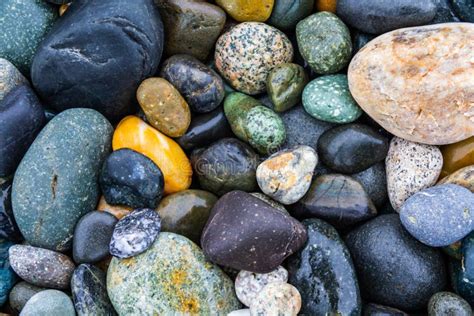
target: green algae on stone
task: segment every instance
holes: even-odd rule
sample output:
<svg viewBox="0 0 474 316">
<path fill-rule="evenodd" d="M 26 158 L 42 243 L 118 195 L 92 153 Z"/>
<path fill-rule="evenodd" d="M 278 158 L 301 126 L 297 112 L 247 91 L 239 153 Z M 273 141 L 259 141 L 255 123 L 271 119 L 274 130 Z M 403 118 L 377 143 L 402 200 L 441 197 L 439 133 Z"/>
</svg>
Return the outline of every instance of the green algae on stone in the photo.
<svg viewBox="0 0 474 316">
<path fill-rule="evenodd" d="M 42 0 L 2 0 L 0 3 L 0 57 L 7 59 L 15 65 L 23 74 L 28 75 L 32 59 L 40 42 L 44 39 L 50 29 L 58 16 L 58 11 L 56 7 Z"/>
<path fill-rule="evenodd" d="M 354 121 L 360 117 L 362 113 L 361 109 L 353 98 L 350 92 L 346 75 L 342 74 L 330 75 L 320 77 L 310 82 L 304 89 L 302 99 L 303 106 L 308 113 L 315 118 L 321 120 L 334 123 L 349 123 Z"/>
<path fill-rule="evenodd" d="M 303 67 L 297 64 L 290 63 L 286 63 L 277 66 L 272 70 L 267 78 L 267 90 L 268 94 L 271 98 L 275 111 L 280 112 L 286 111 L 300 102 L 303 90 L 308 81 L 308 77 Z"/>
<path fill-rule="evenodd" d="M 235 294 L 233 282 L 220 268 L 206 260 L 201 249 L 185 237 L 172 233 L 162 232 L 151 247 L 145 252 L 137 256 L 127 259 L 112 258 L 107 275 L 107 290 L 113 306 L 119 315 L 180 315 L 184 314 L 201 315 L 224 315 L 240 308 L 240 304 Z"/>
<path fill-rule="evenodd" d="M 273 111 L 265 106 L 259 105 L 249 110 L 247 114 L 246 121 L 244 128 L 249 140 L 250 145 L 262 154 L 267 154 L 278 151 L 285 141 L 286 139 L 286 132 L 284 124 L 281 118 Z"/>
<path fill-rule="evenodd" d="M 225 98 L 224 103 L 224 109 L 225 115 L 229 123 L 234 134 L 240 139 L 244 141 L 248 141 L 248 138 L 245 132 L 244 127 L 246 120 L 247 114 L 250 109 L 261 104 L 259 101 L 245 94 L 238 92 L 232 92 Z"/>
<path fill-rule="evenodd" d="M 345 24 L 335 15 L 329 12 L 319 12 L 308 17 L 297 24 L 296 33 L 299 50 L 303 58 L 317 74 L 325 74 L 336 73 L 345 67 L 350 62 L 352 47 L 351 38 L 349 30 Z"/>
</svg>

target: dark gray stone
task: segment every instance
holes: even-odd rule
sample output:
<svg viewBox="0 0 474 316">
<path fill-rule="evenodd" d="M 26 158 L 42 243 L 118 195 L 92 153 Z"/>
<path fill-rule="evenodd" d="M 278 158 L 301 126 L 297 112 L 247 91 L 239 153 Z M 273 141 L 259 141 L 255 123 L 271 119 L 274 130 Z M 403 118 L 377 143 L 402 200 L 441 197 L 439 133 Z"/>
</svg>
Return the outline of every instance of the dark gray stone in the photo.
<svg viewBox="0 0 474 316">
<path fill-rule="evenodd" d="M 13 213 L 11 202 L 11 193 L 12 181 L 8 180 L 1 184 L 0 185 L 0 238 L 3 238 L 14 241 L 19 241 L 23 239 L 20 232 L 15 220 Z"/>
<path fill-rule="evenodd" d="M 456 15 L 449 0 L 431 0 L 435 3 L 436 7 L 436 14 L 434 18 L 430 23 L 431 24 L 445 23 L 456 22 L 460 22 L 460 20 Z"/>
<path fill-rule="evenodd" d="M 472 316 L 473 312 L 471 306 L 461 297 L 453 293 L 447 292 L 440 292 L 433 295 L 430 300 L 428 304 L 428 312 L 429 316 Z"/>
<path fill-rule="evenodd" d="M 383 207 L 388 200 L 387 185 L 385 166 L 384 162 L 380 162 L 361 172 L 351 175 L 351 177 L 360 182 L 369 196 L 376 207 L 379 208 Z"/>
<path fill-rule="evenodd" d="M 410 316 L 404 312 L 394 308 L 386 306 L 371 303 L 364 305 L 363 312 L 363 316 Z"/>
<path fill-rule="evenodd" d="M 45 290 L 45 289 L 28 283 L 24 281 L 21 281 L 14 286 L 10 292 L 9 297 L 9 304 L 14 312 L 19 313 L 23 308 L 27 302 L 32 296 L 41 291 Z"/>
</svg>

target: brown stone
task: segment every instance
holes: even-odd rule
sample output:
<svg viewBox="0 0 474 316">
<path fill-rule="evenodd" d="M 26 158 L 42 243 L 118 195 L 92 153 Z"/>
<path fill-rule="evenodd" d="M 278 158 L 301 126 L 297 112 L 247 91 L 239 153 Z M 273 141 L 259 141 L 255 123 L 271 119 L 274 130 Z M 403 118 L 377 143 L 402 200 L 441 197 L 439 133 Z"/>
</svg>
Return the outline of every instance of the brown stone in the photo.
<svg viewBox="0 0 474 316">
<path fill-rule="evenodd" d="M 442 179 L 438 184 L 450 183 L 460 185 L 470 190 L 474 193 L 474 165 L 473 165 L 460 169 L 448 176 Z"/>
<path fill-rule="evenodd" d="M 448 144 L 460 141 L 474 135 L 474 24 L 464 23 L 449 23 L 401 29 L 384 34 L 367 44 L 353 59 L 349 67 L 348 76 L 351 93 L 365 112 L 391 133 L 411 141 L 435 145 Z"/>
<path fill-rule="evenodd" d="M 441 174 L 441 178 L 447 176 L 462 168 L 467 166 L 474 165 L 474 136 L 460 142 L 454 143 L 446 146 L 442 146 L 441 150 L 443 157 L 444 162 Z"/>
</svg>

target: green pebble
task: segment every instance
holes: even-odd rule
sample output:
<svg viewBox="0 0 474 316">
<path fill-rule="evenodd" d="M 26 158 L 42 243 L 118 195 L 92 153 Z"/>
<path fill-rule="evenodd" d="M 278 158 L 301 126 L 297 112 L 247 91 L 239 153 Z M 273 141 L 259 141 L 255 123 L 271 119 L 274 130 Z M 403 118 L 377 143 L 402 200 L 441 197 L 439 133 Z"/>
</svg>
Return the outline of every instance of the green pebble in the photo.
<svg viewBox="0 0 474 316">
<path fill-rule="evenodd" d="M 303 105 L 307 113 L 317 119 L 334 123 L 349 123 L 358 119 L 361 115 L 362 111 L 353 98 L 350 92 L 346 75 L 340 74 L 335 75 L 329 75 L 320 77 L 312 81 L 304 88 L 302 99 Z"/>
<path fill-rule="evenodd" d="M 311 14 L 314 8 L 314 0 L 298 0 L 294 1 L 282 0 L 275 0 L 271 15 L 267 23 L 276 27 L 282 30 L 290 30 L 294 28 L 299 21 Z"/>
<path fill-rule="evenodd" d="M 225 97 L 224 104 L 224 112 L 234 134 L 240 139 L 244 141 L 248 142 L 248 138 L 245 132 L 244 127 L 245 122 L 248 111 L 252 108 L 261 104 L 259 101 L 245 94 L 238 92 L 232 92 Z"/>
<path fill-rule="evenodd" d="M 263 154 L 268 154 L 277 152 L 286 140 L 286 132 L 284 124 L 281 118 L 272 110 L 262 105 L 259 105 L 249 110 L 247 114 L 244 126 L 245 131 L 248 136 L 249 144 L 259 152 Z"/>
<path fill-rule="evenodd" d="M 298 104 L 301 99 L 301 95 L 305 86 L 308 82 L 308 77 L 302 66 L 291 63 L 286 63 L 277 66 L 272 70 L 267 78 L 267 83 L 266 81 L 268 95 L 270 96 L 274 106 L 274 110 L 278 112 L 283 112 Z"/>
<path fill-rule="evenodd" d="M 317 74 L 329 74 L 338 72 L 346 66 L 349 62 L 351 57 L 352 47 L 350 32 L 346 25 L 335 15 L 329 12 L 319 12 L 308 17 L 297 24 L 296 30 L 296 34 L 299 50 L 303 58 Z"/>
</svg>

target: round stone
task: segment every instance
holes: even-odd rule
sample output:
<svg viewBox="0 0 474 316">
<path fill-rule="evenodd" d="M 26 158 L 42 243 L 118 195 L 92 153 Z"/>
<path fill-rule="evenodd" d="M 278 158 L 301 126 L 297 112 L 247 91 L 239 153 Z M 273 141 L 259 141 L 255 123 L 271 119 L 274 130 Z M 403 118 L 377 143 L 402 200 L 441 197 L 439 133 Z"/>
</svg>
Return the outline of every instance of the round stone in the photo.
<svg viewBox="0 0 474 316">
<path fill-rule="evenodd" d="M 36 294 L 30 298 L 26 304 L 21 312 L 21 316 L 74 316 L 76 315 L 73 303 L 72 302 L 68 295 L 63 292 L 56 290 L 45 290 Z"/>
<path fill-rule="evenodd" d="M 267 92 L 270 97 L 274 107 L 273 109 L 277 112 L 283 112 L 298 104 L 301 99 L 302 92 L 308 81 L 308 77 L 303 67 L 297 64 L 289 63 L 281 64 L 275 67 L 269 74 L 266 82 Z"/>
<path fill-rule="evenodd" d="M 247 115 L 249 111 L 253 108 L 257 106 L 261 106 L 261 103 L 256 99 L 245 94 L 238 92 L 232 92 L 226 96 L 224 103 L 224 112 L 234 134 L 240 139 L 244 141 L 248 142 L 249 138 L 245 131 L 245 126 L 247 123 Z"/>
<path fill-rule="evenodd" d="M 255 22 L 244 22 L 232 28 L 221 36 L 216 43 L 215 58 L 215 63 L 218 70 L 229 83 L 237 90 L 252 95 L 260 93 L 265 91 L 265 85 L 267 77 L 271 70 L 279 64 L 291 62 L 293 55 L 293 47 L 286 35 L 277 29 L 263 23 Z"/>
<path fill-rule="evenodd" d="M 110 243 L 110 254 L 118 258 L 130 258 L 147 250 L 153 243 L 159 234 L 161 227 L 161 218 L 155 210 L 151 209 L 138 209 L 120 219 L 115 226 Z"/>
<path fill-rule="evenodd" d="M 275 1 L 272 12 L 270 18 L 267 23 L 276 27 L 282 30 L 290 30 L 294 29 L 297 23 L 312 13 L 314 6 L 314 0 L 298 1 L 276 0 Z"/>
<path fill-rule="evenodd" d="M 149 250 L 133 258 L 121 260 L 116 258 L 112 259 L 107 275 L 107 290 L 112 303 L 118 314 L 123 315 L 137 314 L 141 315 L 196 314 L 208 315 L 213 313 L 224 315 L 241 307 L 235 294 L 232 281 L 215 265 L 206 260 L 200 248 L 186 238 L 182 236 L 171 233 L 162 232 Z"/>
<path fill-rule="evenodd" d="M 2 101 L 5 96 L 14 88 L 20 85 L 27 84 L 28 82 L 27 80 L 15 66 L 11 62 L 4 58 L 0 58 L 0 101 Z"/>
<path fill-rule="evenodd" d="M 141 207 L 155 208 L 161 199 L 164 188 L 164 178 L 160 169 L 152 160 L 140 153 L 130 149 L 120 149 L 110 154 L 105 161 L 102 168 L 99 180 L 103 194 L 107 203 L 114 205 L 124 205 L 133 208 L 143 208 Z"/>
<path fill-rule="evenodd" d="M 443 177 L 447 176 L 464 167 L 474 165 L 474 136 L 462 141 L 441 147 L 441 151 L 443 155 L 443 168 L 441 172 L 441 176 Z"/>
<path fill-rule="evenodd" d="M 371 41 L 352 59 L 348 72 L 349 87 L 352 95 L 362 109 L 387 131 L 404 139 L 425 144 L 437 145 L 454 143 L 470 137 L 474 134 L 474 119 L 472 107 L 472 90 L 474 70 L 470 61 L 474 56 L 474 25 L 467 23 L 445 23 L 398 30 L 384 34 Z M 406 0 L 407 3 L 424 3 L 432 1 L 418 1 Z M 353 1 L 356 7 L 363 8 L 360 1 Z M 397 1 L 398 5 L 406 1 Z M 358 19 L 364 23 L 366 19 Z"/>
<path fill-rule="evenodd" d="M 434 146 L 421 144 L 394 137 L 391 141 L 389 150 L 386 159 L 386 168 L 388 193 L 391 204 L 396 211 L 399 211 L 404 202 L 411 196 L 416 193 L 435 184 L 440 174 L 443 163 L 443 158 L 441 152 L 438 147 Z"/>
<path fill-rule="evenodd" d="M 384 162 L 380 162 L 361 172 L 351 175 L 351 177 L 358 181 L 363 187 L 366 192 L 374 204 L 378 208 L 382 208 L 388 200 L 387 185 L 386 172 L 386 168 Z"/>
<path fill-rule="evenodd" d="M 431 316 L 443 316 L 448 315 L 465 316 L 469 316 L 473 315 L 472 309 L 468 302 L 467 302 L 461 297 L 453 293 L 447 292 L 438 292 L 432 296 L 428 304 L 428 314 Z"/>
<path fill-rule="evenodd" d="M 41 248 L 18 244 L 9 248 L 9 257 L 11 266 L 17 275 L 29 283 L 42 287 L 65 289 L 69 288 L 71 276 L 74 270 L 75 266 L 71 259 L 65 255 L 57 252 Z"/>
<path fill-rule="evenodd" d="M 252 1 L 250 2 L 246 0 L 216 0 L 216 3 L 220 6 L 235 20 L 241 22 L 249 21 L 262 22 L 266 21 L 271 15 L 274 4 L 274 0 L 268 0 Z"/>
<path fill-rule="evenodd" d="M 473 165 L 461 169 L 442 179 L 438 184 L 449 183 L 460 185 L 468 189 L 472 192 L 474 193 L 474 165 Z"/>
<path fill-rule="evenodd" d="M 37 293 L 46 289 L 38 287 L 28 283 L 24 281 L 21 281 L 14 286 L 11 290 L 9 296 L 9 304 L 13 311 L 19 314 L 29 299 Z"/>
<path fill-rule="evenodd" d="M 271 283 L 264 287 L 262 291 L 260 291 L 250 307 L 250 313 L 252 316 L 263 315 L 280 315 L 297 316 L 301 308 L 301 295 L 295 287 L 289 284 L 280 282 L 278 283 Z"/>
<path fill-rule="evenodd" d="M 318 161 L 318 157 L 314 149 L 308 146 L 299 146 L 294 148 L 277 152 L 259 165 L 256 172 L 257 181 L 262 192 L 274 199 L 283 204 L 292 204 L 296 202 L 304 196 L 308 190 L 310 185 L 314 170 Z"/>
<path fill-rule="evenodd" d="M 109 256 L 109 246 L 114 228 L 117 222 L 117 218 L 110 213 L 97 211 L 92 211 L 83 216 L 78 222 L 75 227 L 73 242 L 73 258 L 76 263 L 91 263 L 98 262 Z"/>
<path fill-rule="evenodd" d="M 342 74 L 322 76 L 310 82 L 304 89 L 302 98 L 302 102 L 305 109 L 312 117 L 321 120 L 334 123 L 349 123 L 355 121 L 362 115 L 362 111 L 350 94 L 346 75 Z"/>
<path fill-rule="evenodd" d="M 474 194 L 467 189 L 458 185 L 452 184 L 442 184 L 418 192 L 407 199 L 400 209 L 400 218 L 403 225 L 414 237 L 424 244 L 435 247 L 447 246 L 463 238 L 473 230 L 474 226 Z"/>
<path fill-rule="evenodd" d="M 238 298 L 243 304 L 250 307 L 252 303 L 256 298 L 260 291 L 262 291 L 265 286 L 271 283 L 280 282 L 286 283 L 288 280 L 288 271 L 280 265 L 278 268 L 271 272 L 262 274 L 260 273 L 255 273 L 243 270 L 239 272 L 236 278 L 235 283 L 235 288 L 236 294 Z"/>
<path fill-rule="evenodd" d="M 349 62 L 351 57 L 352 47 L 351 39 L 349 30 L 345 25 L 335 14 L 328 12 L 320 12 L 312 15 L 299 22 L 296 28 L 296 34 L 299 50 L 304 60 L 308 63 L 312 70 L 319 74 L 328 74 L 335 73 L 343 69 Z"/>
<path fill-rule="evenodd" d="M 163 133 L 171 137 L 178 137 L 184 135 L 191 121 L 191 115 L 189 106 L 176 88 L 166 80 L 161 78 L 148 78 L 141 83 L 137 91 L 137 99 L 146 116 L 148 122 L 154 127 Z"/>
</svg>

